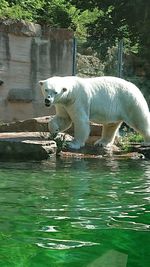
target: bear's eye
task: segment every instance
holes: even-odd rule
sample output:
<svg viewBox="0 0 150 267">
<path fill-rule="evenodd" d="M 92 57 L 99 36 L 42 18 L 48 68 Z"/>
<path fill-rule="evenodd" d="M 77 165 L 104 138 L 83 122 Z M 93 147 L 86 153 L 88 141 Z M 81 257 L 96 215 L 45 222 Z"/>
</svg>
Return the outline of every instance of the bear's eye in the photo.
<svg viewBox="0 0 150 267">
<path fill-rule="evenodd" d="M 54 94 L 57 95 L 57 93 L 58 92 L 54 91 Z"/>
<path fill-rule="evenodd" d="M 45 89 L 45 92 L 48 92 L 48 89 Z"/>
</svg>

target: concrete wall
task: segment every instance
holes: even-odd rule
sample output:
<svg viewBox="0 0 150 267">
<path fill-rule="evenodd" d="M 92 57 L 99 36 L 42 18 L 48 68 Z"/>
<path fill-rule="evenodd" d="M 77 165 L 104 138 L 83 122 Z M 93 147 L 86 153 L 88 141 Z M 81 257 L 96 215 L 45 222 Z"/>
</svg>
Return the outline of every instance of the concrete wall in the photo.
<svg viewBox="0 0 150 267">
<path fill-rule="evenodd" d="M 39 80 L 48 78 L 55 75 L 65 76 L 66 75 L 72 75 L 73 55 L 73 33 L 66 29 L 59 29 L 43 28 L 39 25 L 22 21 L 18 23 L 7 20 L 5 21 L 0 21 L 0 121 L 8 122 L 11 121 L 22 120 L 35 117 L 52 114 L 54 111 L 48 109 L 44 107 L 43 99 L 38 84 Z"/>
</svg>

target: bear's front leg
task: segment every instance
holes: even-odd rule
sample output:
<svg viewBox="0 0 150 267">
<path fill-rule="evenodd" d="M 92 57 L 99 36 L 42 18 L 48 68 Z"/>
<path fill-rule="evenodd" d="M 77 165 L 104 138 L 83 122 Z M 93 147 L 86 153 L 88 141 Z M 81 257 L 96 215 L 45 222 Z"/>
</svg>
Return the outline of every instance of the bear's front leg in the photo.
<svg viewBox="0 0 150 267">
<path fill-rule="evenodd" d="M 69 128 L 70 128 L 72 123 L 69 117 L 63 117 L 55 115 L 52 119 L 51 117 L 48 123 L 48 126 L 50 133 L 54 135 L 60 133 L 58 132 L 62 132 Z"/>
<path fill-rule="evenodd" d="M 74 137 L 73 141 L 69 142 L 68 144 L 69 148 L 74 149 L 79 149 L 85 145 L 85 143 L 89 136 L 90 131 L 89 120 L 82 118 L 84 119 L 80 118 L 79 118 L 73 122 L 74 124 Z"/>
</svg>

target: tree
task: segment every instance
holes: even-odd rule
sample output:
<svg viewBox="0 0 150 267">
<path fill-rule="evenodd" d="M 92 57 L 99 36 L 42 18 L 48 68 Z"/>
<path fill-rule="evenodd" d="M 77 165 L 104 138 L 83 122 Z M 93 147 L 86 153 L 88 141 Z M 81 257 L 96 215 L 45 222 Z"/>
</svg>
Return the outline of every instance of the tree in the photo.
<svg viewBox="0 0 150 267">
<path fill-rule="evenodd" d="M 150 6 L 149 1 L 145 0 L 102 0 L 104 1 L 96 0 L 91 0 L 87 1 L 81 0 L 70 0 L 72 4 L 73 4 L 82 11 L 87 9 L 92 10 L 97 7 L 99 11 L 99 15 L 94 23 L 88 24 L 88 29 L 89 39 L 93 39 L 92 45 L 100 48 L 104 52 L 106 52 L 106 47 L 114 45 L 117 39 L 124 38 L 131 42 L 130 45 L 131 46 L 136 44 L 139 48 L 139 52 L 150 59 L 150 54 L 149 50 L 150 42 L 150 37 L 149 33 L 150 25 Z"/>
<path fill-rule="evenodd" d="M 89 1 L 81 0 L 25 0 L 27 1 L 19 0 L 1 0 L 0 11 L 0 17 L 5 18 L 22 19 L 42 24 L 47 24 L 53 27 L 61 27 L 70 28 L 74 30 L 77 36 L 84 37 L 88 37 L 88 42 L 94 47 L 95 47 L 105 55 L 107 51 L 107 47 L 112 47 L 118 39 L 124 38 L 125 42 L 129 45 L 131 51 L 136 44 L 136 52 L 140 52 L 146 58 L 150 59 L 150 37 L 149 33 L 150 25 L 150 6 L 149 1 L 145 0 L 87 0 Z"/>
</svg>

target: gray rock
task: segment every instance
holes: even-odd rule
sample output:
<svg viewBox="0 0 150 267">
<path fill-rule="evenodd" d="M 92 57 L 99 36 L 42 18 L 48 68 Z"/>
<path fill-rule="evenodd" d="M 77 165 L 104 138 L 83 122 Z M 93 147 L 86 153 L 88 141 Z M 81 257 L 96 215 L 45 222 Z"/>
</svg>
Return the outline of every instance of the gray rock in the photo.
<svg viewBox="0 0 150 267">
<path fill-rule="evenodd" d="M 6 160 L 41 160 L 48 159 L 50 155 L 54 155 L 56 152 L 56 145 L 54 141 L 49 141 L 48 143 L 40 144 L 42 143 L 25 142 L 21 142 L 8 140 L 6 141 L 0 141 L 0 159 L 1 161 Z"/>
</svg>

